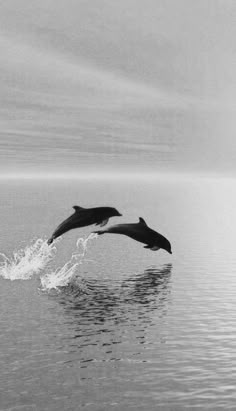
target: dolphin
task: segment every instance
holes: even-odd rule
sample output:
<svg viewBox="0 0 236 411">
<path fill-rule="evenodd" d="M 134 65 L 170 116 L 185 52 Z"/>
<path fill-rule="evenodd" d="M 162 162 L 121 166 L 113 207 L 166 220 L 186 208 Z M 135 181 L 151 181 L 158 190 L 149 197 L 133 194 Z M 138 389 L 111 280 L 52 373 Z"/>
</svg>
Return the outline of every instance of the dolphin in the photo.
<svg viewBox="0 0 236 411">
<path fill-rule="evenodd" d="M 75 212 L 69 217 L 60 224 L 53 233 L 51 237 L 48 239 L 47 243 L 50 244 L 58 237 L 70 230 L 73 229 L 88 226 L 94 224 L 98 225 L 103 226 L 107 223 L 110 217 L 118 216 L 122 216 L 115 208 L 109 207 L 85 208 L 78 206 L 73 206 Z"/>
<path fill-rule="evenodd" d="M 144 219 L 141 216 L 138 223 L 130 224 L 119 224 L 111 226 L 103 230 L 93 231 L 99 235 L 107 233 L 122 234 L 127 236 L 139 242 L 146 244 L 144 247 L 153 251 L 158 251 L 156 250 L 162 249 L 166 250 L 168 253 L 172 254 L 170 242 L 162 235 L 148 227 Z"/>
</svg>

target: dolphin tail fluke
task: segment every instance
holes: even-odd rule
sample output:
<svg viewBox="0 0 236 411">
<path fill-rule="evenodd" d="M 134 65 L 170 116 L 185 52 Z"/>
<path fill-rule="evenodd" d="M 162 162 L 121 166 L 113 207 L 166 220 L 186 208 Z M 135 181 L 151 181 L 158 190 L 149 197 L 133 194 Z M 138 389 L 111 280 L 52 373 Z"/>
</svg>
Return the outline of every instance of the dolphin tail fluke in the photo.
<svg viewBox="0 0 236 411">
<path fill-rule="evenodd" d="M 48 239 L 47 244 L 50 245 L 54 240 L 54 238 L 52 237 Z"/>
<path fill-rule="evenodd" d="M 103 230 L 99 230 L 97 231 L 93 231 L 93 233 L 95 233 L 99 235 L 103 234 L 107 231 Z"/>
</svg>

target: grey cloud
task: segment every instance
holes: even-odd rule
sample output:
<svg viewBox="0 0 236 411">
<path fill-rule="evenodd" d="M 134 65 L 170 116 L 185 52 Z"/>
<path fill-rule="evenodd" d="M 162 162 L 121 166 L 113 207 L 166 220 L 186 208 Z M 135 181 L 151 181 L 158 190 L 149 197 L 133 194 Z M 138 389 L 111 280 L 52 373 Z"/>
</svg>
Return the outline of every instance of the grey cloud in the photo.
<svg viewBox="0 0 236 411">
<path fill-rule="evenodd" d="M 87 2 L 80 0 L 30 0 L 9 0 L 0 4 L 0 61 L 1 71 L 0 84 L 1 100 L 0 113 L 1 171 L 32 170 L 42 168 L 55 171 L 63 165 L 67 170 L 79 170 L 102 167 L 132 169 L 138 166 L 144 170 L 207 170 L 234 170 L 235 88 L 235 44 L 236 32 L 235 23 L 236 8 L 234 1 L 208 0 L 164 0 L 122 0 L 118 2 L 105 0 Z"/>
</svg>

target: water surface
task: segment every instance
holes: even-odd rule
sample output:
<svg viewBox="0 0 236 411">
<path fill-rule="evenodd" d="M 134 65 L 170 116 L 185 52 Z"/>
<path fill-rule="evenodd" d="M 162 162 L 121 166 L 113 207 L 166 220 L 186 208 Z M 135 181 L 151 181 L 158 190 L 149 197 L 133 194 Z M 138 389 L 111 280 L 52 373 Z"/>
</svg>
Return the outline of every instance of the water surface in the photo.
<svg viewBox="0 0 236 411">
<path fill-rule="evenodd" d="M 0 222 L 1 226 L 1 252 L 16 263 L 8 267 L 8 277 L 2 268 L 0 277 L 1 377 L 1 410 L 116 410 L 132 410 L 235 409 L 236 346 L 235 339 L 236 324 L 235 281 L 236 259 L 235 251 L 236 201 L 236 187 L 233 180 L 209 180 L 169 182 L 160 180 L 149 182 L 55 182 L 1 182 Z M 79 237 L 88 238 L 93 226 L 73 231 L 63 236 L 49 253 L 45 242 L 57 225 L 70 214 L 74 204 L 83 206 L 112 205 L 123 214 L 122 218 L 114 218 L 109 222 L 136 222 L 140 216 L 153 228 L 165 235 L 171 241 L 173 254 L 169 255 L 163 251 L 153 252 L 126 237 L 112 235 L 89 239 L 85 248 L 82 243 L 75 245 Z M 24 257 L 24 270 L 18 265 Z"/>
</svg>

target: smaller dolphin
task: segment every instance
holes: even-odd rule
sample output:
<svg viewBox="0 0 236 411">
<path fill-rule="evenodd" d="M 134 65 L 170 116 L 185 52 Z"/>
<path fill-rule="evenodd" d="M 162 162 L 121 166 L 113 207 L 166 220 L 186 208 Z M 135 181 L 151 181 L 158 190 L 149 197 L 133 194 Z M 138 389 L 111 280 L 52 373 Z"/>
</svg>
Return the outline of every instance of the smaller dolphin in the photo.
<svg viewBox="0 0 236 411">
<path fill-rule="evenodd" d="M 139 242 L 146 244 L 144 247 L 153 250 L 151 251 L 156 251 L 161 248 L 165 250 L 169 253 L 172 254 L 170 242 L 162 235 L 153 230 L 149 228 L 144 219 L 140 217 L 138 223 L 134 224 L 120 224 L 114 225 L 103 230 L 93 231 L 99 235 L 107 233 L 122 234 L 127 236 Z"/>
<path fill-rule="evenodd" d="M 60 224 L 53 233 L 46 243 L 50 244 L 58 237 L 72 229 L 79 228 L 87 226 L 94 224 L 98 225 L 103 226 L 107 223 L 110 217 L 118 216 L 122 216 L 115 208 L 109 207 L 83 208 L 79 206 L 73 206 L 75 212 L 69 217 Z"/>
</svg>

